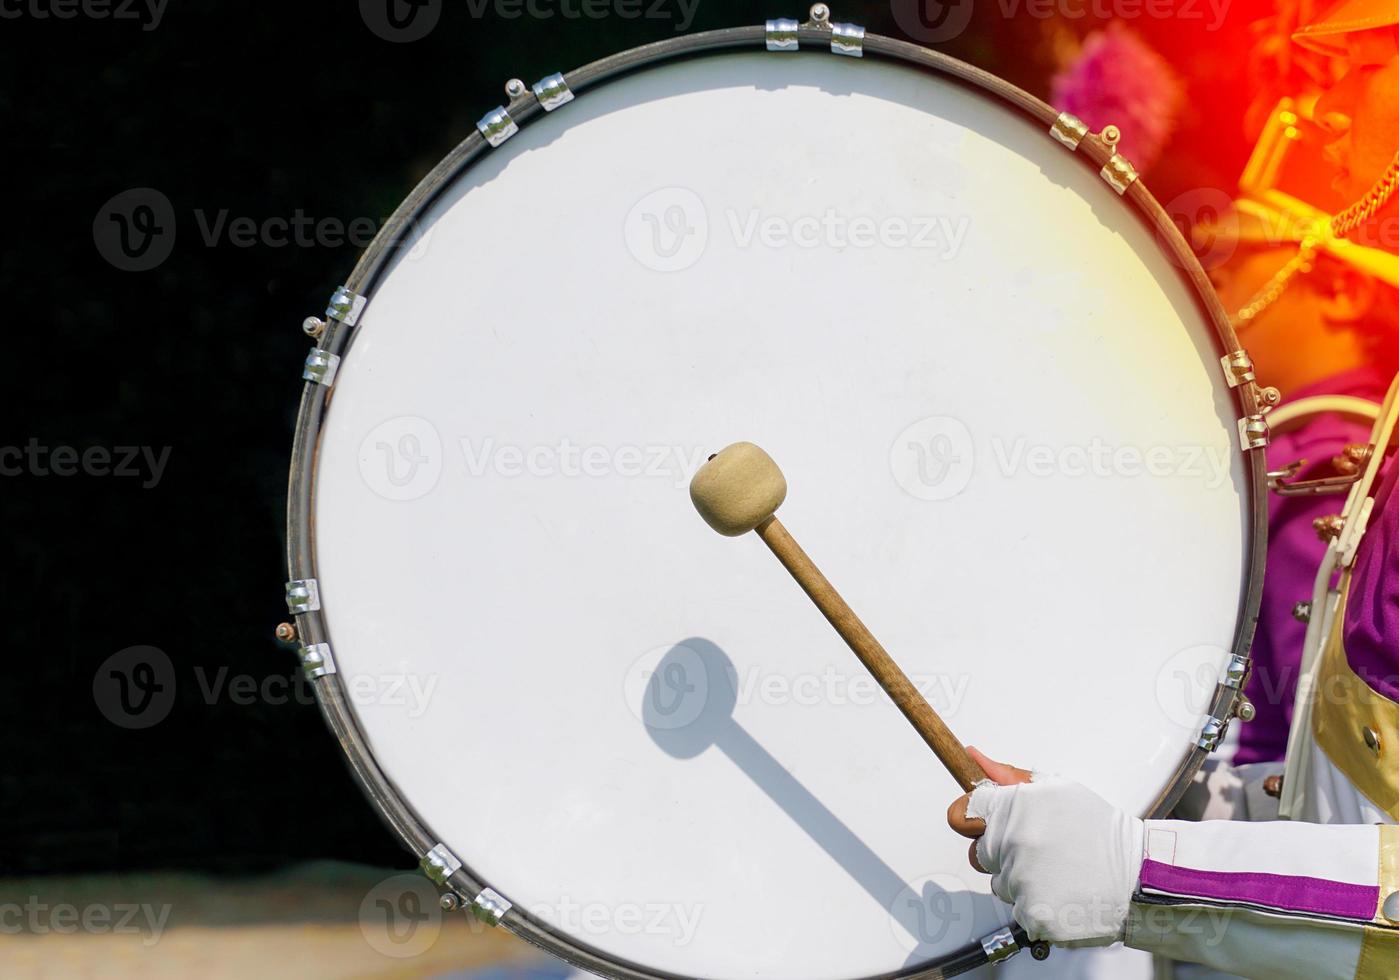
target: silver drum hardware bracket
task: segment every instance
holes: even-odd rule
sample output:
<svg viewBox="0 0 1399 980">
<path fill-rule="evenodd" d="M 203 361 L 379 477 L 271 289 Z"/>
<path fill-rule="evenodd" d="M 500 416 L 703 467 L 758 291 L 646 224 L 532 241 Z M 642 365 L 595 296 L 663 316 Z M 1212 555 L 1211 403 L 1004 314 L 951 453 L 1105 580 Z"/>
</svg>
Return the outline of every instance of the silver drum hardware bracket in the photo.
<svg viewBox="0 0 1399 980">
<path fill-rule="evenodd" d="M 1227 719 L 1221 719 L 1217 717 L 1211 717 L 1206 720 L 1201 734 L 1197 742 L 1198 747 L 1212 754 L 1222 742 L 1227 731 Z"/>
<path fill-rule="evenodd" d="M 486 114 L 477 124 L 477 129 L 492 147 L 499 147 L 519 131 L 518 126 L 504 106 L 499 106 Z"/>
<path fill-rule="evenodd" d="M 551 112 L 573 100 L 574 96 L 561 73 L 553 73 L 533 85 L 532 90 L 535 96 L 541 105 L 547 112 Z"/>
<path fill-rule="evenodd" d="M 791 52 L 799 50 L 799 23 L 792 19 L 778 19 L 766 21 L 766 47 L 769 52 Z"/>
<path fill-rule="evenodd" d="M 302 376 L 304 380 L 328 387 L 333 386 L 341 360 L 340 356 L 321 348 L 314 348 L 308 353 L 305 363 Z"/>
<path fill-rule="evenodd" d="M 798 51 L 798 31 L 802 29 L 820 31 L 830 35 L 830 48 L 833 54 L 854 57 L 863 57 L 866 32 L 863 26 L 847 23 L 831 23 L 831 8 L 825 3 L 817 3 L 810 8 L 809 21 L 797 27 L 794 21 L 786 20 L 768 21 L 767 26 L 767 46 L 770 51 Z"/>
<path fill-rule="evenodd" d="M 421 859 L 420 866 L 429 879 L 439 885 L 445 886 L 451 875 L 462 869 L 462 863 L 444 844 L 438 843 Z"/>
<path fill-rule="evenodd" d="M 313 679 L 336 673 L 336 667 L 333 655 L 329 644 L 322 643 L 301 646 L 298 651 L 298 657 L 304 672 L 308 678 Z"/>
<path fill-rule="evenodd" d="M 288 582 L 286 586 L 286 601 L 289 613 L 293 615 L 299 615 L 317 611 L 321 609 L 321 605 L 317 579 L 306 579 Z"/>
<path fill-rule="evenodd" d="M 1007 927 L 983 937 L 980 941 L 982 948 L 986 955 L 988 964 L 994 964 L 1007 959 L 1015 955 L 1020 951 L 1020 947 L 1012 930 Z"/>
<path fill-rule="evenodd" d="M 326 312 L 327 317 L 341 322 L 350 327 L 356 326 L 367 302 L 367 298 L 355 293 L 345 286 L 340 286 L 333 295 L 328 305 Z"/>
<path fill-rule="evenodd" d="M 511 903 L 491 888 L 486 888 L 472 900 L 471 909 L 477 919 L 491 926 L 498 926 L 505 915 L 513 907 Z"/>
</svg>

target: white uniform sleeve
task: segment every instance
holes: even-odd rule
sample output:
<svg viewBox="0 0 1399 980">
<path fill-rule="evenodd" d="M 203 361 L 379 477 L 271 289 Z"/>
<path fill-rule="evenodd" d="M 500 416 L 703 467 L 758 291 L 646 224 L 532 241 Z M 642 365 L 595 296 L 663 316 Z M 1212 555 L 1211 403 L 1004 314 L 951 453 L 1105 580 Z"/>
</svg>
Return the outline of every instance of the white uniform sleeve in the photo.
<svg viewBox="0 0 1399 980">
<path fill-rule="evenodd" d="M 1399 976 L 1399 922 L 1385 918 L 1386 900 L 1395 895 L 1387 909 L 1399 917 L 1399 840 L 1393 828 L 1370 826 L 1324 826 L 1287 822 L 1255 823 L 1145 821 L 1143 862 L 1124 933 L 1128 945 L 1246 977 L 1310 980 L 1374 980 Z"/>
</svg>

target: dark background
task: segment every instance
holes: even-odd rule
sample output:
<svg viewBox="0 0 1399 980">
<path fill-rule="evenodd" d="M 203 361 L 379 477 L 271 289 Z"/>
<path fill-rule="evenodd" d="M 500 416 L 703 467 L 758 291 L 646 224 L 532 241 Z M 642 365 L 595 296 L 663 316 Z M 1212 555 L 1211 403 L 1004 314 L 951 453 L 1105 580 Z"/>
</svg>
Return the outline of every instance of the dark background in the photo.
<svg viewBox="0 0 1399 980">
<path fill-rule="evenodd" d="M 395 44 L 368 26 L 389 0 L 255 4 L 172 0 L 155 23 L 141 6 L 125 16 L 54 18 L 54 0 L 0 0 L 0 131 L 5 139 L 10 211 L 0 261 L 8 431 L 0 491 L 6 547 L 0 575 L 8 679 L 0 688 L 0 714 L 9 743 L 0 774 L 0 875 L 168 868 L 240 873 L 316 858 L 412 865 L 363 799 L 273 630 L 284 618 L 284 487 L 304 354 L 303 317 L 320 312 L 365 245 L 322 234 L 300 243 L 258 233 L 248 242 L 229 233 L 235 219 L 378 223 L 502 95 L 506 78 L 531 80 L 676 33 L 679 7 L 662 2 L 663 18 L 564 17 L 580 0 L 544 2 L 556 17 L 504 16 L 509 7 L 454 0 L 426 3 L 441 19 L 423 39 Z M 1247 150 L 1241 124 L 1246 92 L 1237 84 L 1257 1 L 1238 0 L 1217 33 L 1197 19 L 1133 22 L 1191 85 L 1185 120 L 1149 183 L 1163 201 L 1198 186 L 1231 189 Z M 969 30 L 942 48 L 1046 97 L 1055 59 L 1046 20 L 1024 14 L 1007 20 L 994 0 L 979 0 Z M 52 450 L 133 447 L 170 455 L 158 482 L 144 463 L 141 476 L 52 474 Z M 806 15 L 800 3 L 699 0 L 691 31 Z M 169 255 L 148 271 L 127 271 L 109 201 L 134 190 L 114 205 L 157 239 L 136 263 Z M 840 1 L 834 17 L 903 37 L 888 3 Z M 1093 16 L 1054 22 L 1077 37 L 1102 25 Z"/>
</svg>

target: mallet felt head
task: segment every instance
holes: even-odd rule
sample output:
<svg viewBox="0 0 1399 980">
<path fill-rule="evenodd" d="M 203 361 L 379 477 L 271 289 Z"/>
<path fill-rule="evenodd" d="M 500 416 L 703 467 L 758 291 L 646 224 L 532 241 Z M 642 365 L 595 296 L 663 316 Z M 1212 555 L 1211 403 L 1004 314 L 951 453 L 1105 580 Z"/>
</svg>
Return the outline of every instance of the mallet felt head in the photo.
<svg viewBox="0 0 1399 980">
<path fill-rule="evenodd" d="M 714 530 L 726 536 L 738 536 L 753 530 L 773 515 L 785 500 L 787 485 L 781 470 L 766 452 L 752 443 L 740 442 L 723 449 L 702 466 L 690 483 L 691 499 L 700 515 Z"/>
</svg>

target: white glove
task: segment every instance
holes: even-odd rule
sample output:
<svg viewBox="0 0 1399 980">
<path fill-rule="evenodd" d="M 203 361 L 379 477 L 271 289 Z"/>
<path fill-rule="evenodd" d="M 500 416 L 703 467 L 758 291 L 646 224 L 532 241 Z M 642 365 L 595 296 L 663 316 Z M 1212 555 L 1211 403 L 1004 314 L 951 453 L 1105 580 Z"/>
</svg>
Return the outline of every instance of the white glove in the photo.
<svg viewBox="0 0 1399 980">
<path fill-rule="evenodd" d="M 1143 858 L 1144 822 L 1121 812 L 1083 786 L 1060 778 L 1036 774 L 1030 783 L 1002 786 L 985 781 L 972 792 L 966 811 L 968 818 L 985 820 L 986 830 L 975 845 L 977 861 L 992 875 L 992 890 L 997 897 L 1013 906 L 1014 917 L 1032 939 L 1073 946 L 1106 946 L 1123 939 L 1132 894 L 1136 889 Z"/>
</svg>

